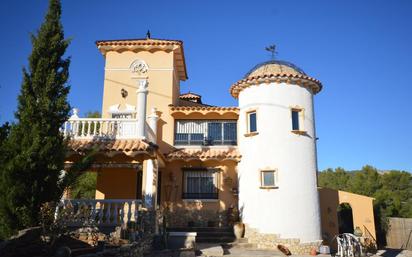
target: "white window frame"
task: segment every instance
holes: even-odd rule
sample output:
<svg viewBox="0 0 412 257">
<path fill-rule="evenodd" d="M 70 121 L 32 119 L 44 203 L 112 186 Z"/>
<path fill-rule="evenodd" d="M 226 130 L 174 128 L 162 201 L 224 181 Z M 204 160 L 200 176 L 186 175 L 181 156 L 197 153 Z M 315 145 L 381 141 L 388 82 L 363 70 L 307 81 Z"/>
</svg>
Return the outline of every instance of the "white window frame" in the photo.
<svg viewBox="0 0 412 257">
<path fill-rule="evenodd" d="M 245 136 L 250 136 L 257 135 L 258 133 L 258 117 L 257 110 L 255 109 L 251 109 L 253 110 L 246 111 L 246 132 Z M 251 131 L 251 125 L 250 118 L 252 114 L 255 114 L 255 123 L 256 129 L 255 131 Z"/>
<path fill-rule="evenodd" d="M 259 171 L 260 173 L 260 188 L 265 189 L 271 189 L 278 188 L 278 173 L 277 169 L 263 169 Z M 272 185 L 265 185 L 264 182 L 264 173 L 268 173 L 266 172 L 272 172 L 273 174 L 274 184 Z"/>
<path fill-rule="evenodd" d="M 291 126 L 291 130 L 293 133 L 300 134 L 306 134 L 306 132 L 304 128 L 304 120 L 305 118 L 304 113 L 304 109 L 298 106 L 294 107 L 291 107 L 290 110 Z M 298 113 L 298 129 L 294 129 L 293 126 L 293 113 L 296 112 Z"/>
</svg>

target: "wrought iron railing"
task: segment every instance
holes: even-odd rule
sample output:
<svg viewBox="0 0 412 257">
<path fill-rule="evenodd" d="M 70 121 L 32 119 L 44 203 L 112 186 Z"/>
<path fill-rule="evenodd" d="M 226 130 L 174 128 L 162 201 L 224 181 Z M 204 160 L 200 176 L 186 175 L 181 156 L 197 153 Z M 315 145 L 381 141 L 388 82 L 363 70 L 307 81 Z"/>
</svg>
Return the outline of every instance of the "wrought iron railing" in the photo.
<svg viewBox="0 0 412 257">
<path fill-rule="evenodd" d="M 237 145 L 237 120 L 177 120 L 175 124 L 175 133 L 174 144 L 177 145 Z"/>
</svg>

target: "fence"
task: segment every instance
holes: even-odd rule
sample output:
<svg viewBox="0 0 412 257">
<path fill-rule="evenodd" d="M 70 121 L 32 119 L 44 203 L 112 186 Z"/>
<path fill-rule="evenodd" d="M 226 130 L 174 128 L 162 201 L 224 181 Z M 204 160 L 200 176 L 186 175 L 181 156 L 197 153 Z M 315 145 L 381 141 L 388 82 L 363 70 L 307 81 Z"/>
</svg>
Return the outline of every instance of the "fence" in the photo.
<svg viewBox="0 0 412 257">
<path fill-rule="evenodd" d="M 387 244 L 387 248 L 401 249 L 405 249 L 412 250 L 412 218 L 389 218 L 389 228 L 386 236 Z"/>
<path fill-rule="evenodd" d="M 92 220 L 100 226 L 112 226 L 126 224 L 131 221 L 136 222 L 138 217 L 138 211 L 142 204 L 140 200 L 132 199 L 74 199 L 70 200 L 62 200 L 56 213 L 57 214 L 64 209 L 70 208 L 69 212 L 70 225 L 77 226 L 82 225 L 83 219 Z"/>
</svg>

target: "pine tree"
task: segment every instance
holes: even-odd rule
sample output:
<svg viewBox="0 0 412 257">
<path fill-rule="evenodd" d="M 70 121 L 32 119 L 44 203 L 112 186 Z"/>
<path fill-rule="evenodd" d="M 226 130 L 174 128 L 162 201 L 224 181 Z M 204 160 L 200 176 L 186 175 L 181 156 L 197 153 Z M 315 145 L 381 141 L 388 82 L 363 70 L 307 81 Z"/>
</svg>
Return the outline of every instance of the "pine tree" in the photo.
<svg viewBox="0 0 412 257">
<path fill-rule="evenodd" d="M 9 135 L 2 145 L 2 151 L 6 151 L 6 157 L 0 161 L 0 235 L 5 238 L 18 229 L 38 225 L 38 215 L 41 204 L 50 201 L 58 201 L 64 189 L 59 181 L 59 177 L 64 167 L 64 159 L 66 152 L 66 142 L 59 130 L 68 116 L 70 108 L 67 98 L 69 91 L 68 81 L 70 59 L 63 56 L 70 42 L 64 38 L 63 28 L 60 20 L 61 14 L 61 4 L 59 0 L 49 0 L 49 8 L 44 21 L 37 33 L 31 36 L 32 46 L 32 52 L 29 58 L 28 69 L 23 68 L 23 80 L 18 101 L 18 109 L 15 114 L 17 122 L 12 125 Z"/>
</svg>

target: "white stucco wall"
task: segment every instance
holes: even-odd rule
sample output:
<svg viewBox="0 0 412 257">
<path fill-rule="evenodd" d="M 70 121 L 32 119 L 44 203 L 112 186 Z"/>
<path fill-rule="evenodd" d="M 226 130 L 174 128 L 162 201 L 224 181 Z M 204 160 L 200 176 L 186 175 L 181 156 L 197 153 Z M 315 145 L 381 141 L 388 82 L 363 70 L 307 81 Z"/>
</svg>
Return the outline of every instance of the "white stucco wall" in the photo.
<svg viewBox="0 0 412 257">
<path fill-rule="evenodd" d="M 239 148 L 242 158 L 238 166 L 239 186 L 239 207 L 242 212 L 243 222 L 263 233 L 280 234 L 281 238 L 298 238 L 303 242 L 321 240 L 319 202 L 316 179 L 317 162 L 316 153 L 316 138 L 314 125 L 313 96 L 308 89 L 295 85 L 270 83 L 246 88 L 240 93 L 239 98 L 240 114 L 238 126 L 238 140 Z M 277 169 L 278 189 L 260 189 L 260 169 Z M 307 135 L 298 135 L 292 132 L 291 107 L 297 107 L 304 108 L 303 130 L 307 130 Z M 247 132 L 246 112 L 255 108 L 257 112 L 257 127 L 258 135 L 247 137 L 243 136 Z"/>
</svg>

